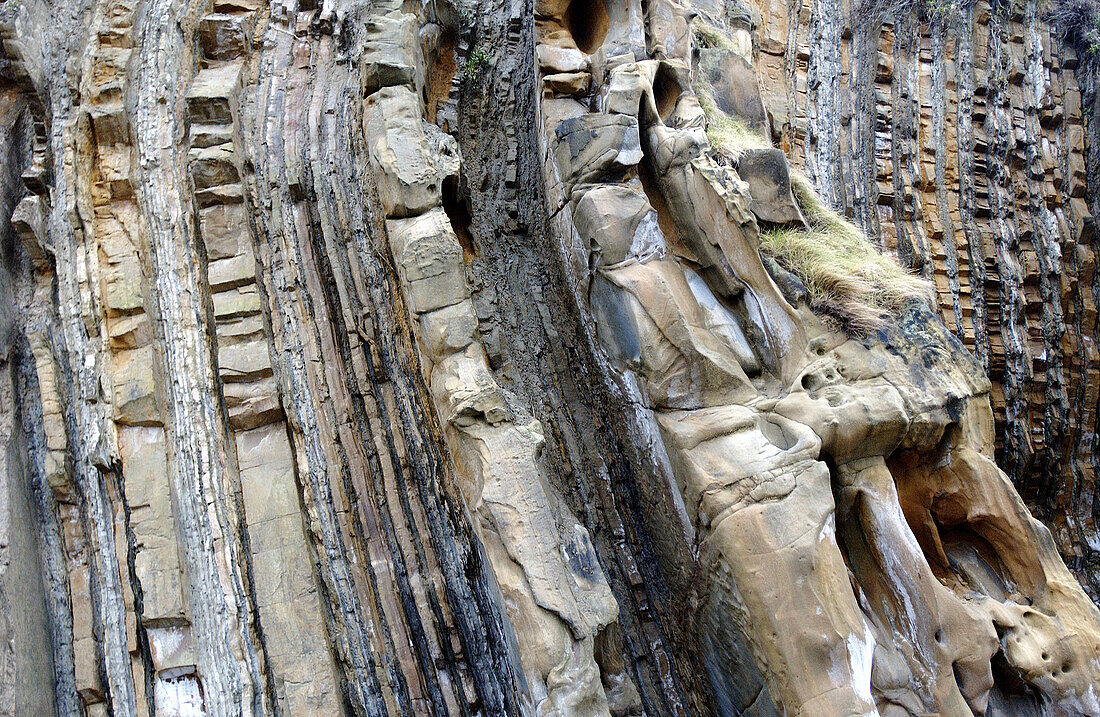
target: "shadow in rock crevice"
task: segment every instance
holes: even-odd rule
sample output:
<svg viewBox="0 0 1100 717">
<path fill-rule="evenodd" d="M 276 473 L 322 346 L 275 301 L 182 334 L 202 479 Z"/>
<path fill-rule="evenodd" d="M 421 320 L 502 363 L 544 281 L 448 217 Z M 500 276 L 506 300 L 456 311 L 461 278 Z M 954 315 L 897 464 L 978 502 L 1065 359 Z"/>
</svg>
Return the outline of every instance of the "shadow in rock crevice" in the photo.
<svg viewBox="0 0 1100 717">
<path fill-rule="evenodd" d="M 562 19 L 562 24 L 572 37 L 574 42 L 581 51 L 587 54 L 592 54 L 602 45 L 608 33 L 610 26 L 610 17 L 604 0 L 572 0 Z"/>
</svg>

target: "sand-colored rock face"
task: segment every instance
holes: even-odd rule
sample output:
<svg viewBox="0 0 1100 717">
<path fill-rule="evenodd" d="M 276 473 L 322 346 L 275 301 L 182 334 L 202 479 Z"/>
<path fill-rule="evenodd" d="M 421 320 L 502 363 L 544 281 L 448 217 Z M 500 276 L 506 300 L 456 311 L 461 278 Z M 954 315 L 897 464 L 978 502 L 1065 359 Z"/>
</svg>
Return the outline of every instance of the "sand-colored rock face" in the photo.
<svg viewBox="0 0 1100 717">
<path fill-rule="evenodd" d="M 1010 82 L 982 96 L 973 73 L 919 50 L 921 32 L 942 50 L 948 36 L 942 9 L 864 7 L 867 25 L 847 34 L 836 6 L 622 0 L 540 0 L 532 4 L 226 0 L 26 1 L 0 5 L 0 345 L 7 368 L 0 383 L 0 432 L 8 465 L 0 494 L 0 715 L 529 715 L 563 717 L 666 715 L 1100 715 L 1100 613 L 1058 553 L 1094 548 L 1065 530 L 1083 511 L 1043 514 L 1061 530 L 1057 542 L 1017 494 L 1022 436 L 1001 441 L 1004 421 L 1035 419 L 1017 404 L 1023 373 L 992 365 L 985 347 L 1019 329 L 1019 311 L 994 333 L 987 303 L 968 313 L 957 247 L 986 235 L 965 153 L 910 192 L 920 161 L 896 134 L 894 173 L 874 177 L 896 212 L 870 223 L 863 187 L 873 160 L 844 154 L 840 125 L 870 131 L 870 117 L 839 116 L 839 72 L 864 102 L 886 84 L 908 93 L 929 81 L 957 103 L 1007 115 L 1018 92 L 1038 93 L 1055 69 L 1034 4 L 993 15 L 966 3 L 952 47 L 961 60 L 988 46 Z M 943 323 L 919 281 L 890 292 L 866 277 L 836 284 L 896 298 L 857 327 L 822 309 L 822 287 L 762 241 L 775 231 L 805 237 L 844 225 L 827 210 L 847 211 L 916 272 L 935 277 Z M 1079 161 L 1089 147 L 1066 89 L 1063 104 L 1022 120 L 1022 145 L 1056 142 L 1067 153 L 1073 223 L 1085 224 Z M 1090 298 L 1054 297 L 1046 277 L 1037 303 L 1083 341 Z M 1053 233 L 1061 191 L 1037 181 L 1034 197 L 1013 207 Z M 1009 175 L 1036 173 L 1007 162 L 986 200 L 998 238 L 1007 232 Z M 985 276 L 1029 266 L 1030 248 L 997 242 Z M 955 245 L 944 222 L 930 244 L 917 229 L 919 204 L 966 226 Z M 952 125 L 937 104 L 931 125 L 966 136 L 976 115 Z M 1076 448 L 1065 469 L 1092 485 Z M 809 61 L 800 53 L 805 32 L 821 41 Z M 928 118 L 908 104 L 908 126 L 924 128 Z M 1072 322 L 1054 315 L 1067 300 L 1080 309 Z M 1061 405 L 1034 435 L 1067 418 Z"/>
<path fill-rule="evenodd" d="M 1012 700 L 1024 682 L 1064 709 L 1094 714 L 1099 670 L 1098 612 L 1061 562 L 1048 531 L 1028 515 L 1008 479 L 990 459 L 989 383 L 927 308 L 916 305 L 874 341 L 845 340 L 788 302 L 759 259 L 758 222 L 803 223 L 799 213 L 781 214 L 785 195 L 775 192 L 773 176 L 751 169 L 742 176 L 709 157 L 704 118 L 681 60 L 670 52 L 663 60 L 608 59 L 599 113 L 577 104 L 561 122 L 558 106 L 570 102 L 551 89 L 542 106 L 554 164 L 547 167 L 548 180 L 592 257 L 579 284 L 613 364 L 627 375 L 656 422 L 699 547 L 712 601 L 723 601 L 746 639 L 775 705 L 788 714 L 983 714 Z M 625 151 L 621 127 L 638 128 L 642 152 Z M 738 654 L 718 638 L 712 645 L 711 665 Z M 675 237 L 664 237 L 652 205 L 661 206 Z M 756 696 L 732 709 L 764 709 Z M 590 136 L 584 145 L 574 139 L 581 126 Z M 648 187 L 638 173 L 657 178 Z"/>
</svg>

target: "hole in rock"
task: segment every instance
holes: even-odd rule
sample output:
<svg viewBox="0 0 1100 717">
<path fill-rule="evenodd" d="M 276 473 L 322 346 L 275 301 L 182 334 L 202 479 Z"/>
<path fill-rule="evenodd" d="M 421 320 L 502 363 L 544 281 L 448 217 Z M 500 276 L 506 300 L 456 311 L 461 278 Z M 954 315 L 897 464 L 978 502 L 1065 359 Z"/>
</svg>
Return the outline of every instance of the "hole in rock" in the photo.
<svg viewBox="0 0 1100 717">
<path fill-rule="evenodd" d="M 573 0 L 566 11 L 563 20 L 564 27 L 571 35 L 579 50 L 587 54 L 592 54 L 602 45 L 609 28 L 609 16 L 604 0 Z"/>
<path fill-rule="evenodd" d="M 458 177 L 449 177 L 444 180 L 441 194 L 444 211 L 451 223 L 454 231 L 462 248 L 464 261 L 468 263 L 478 255 L 470 230 L 472 218 L 465 195 L 460 189 Z"/>
<path fill-rule="evenodd" d="M 969 527 L 958 526 L 949 528 L 939 528 L 942 546 L 949 563 L 949 568 L 961 582 L 977 592 L 1001 601 L 1005 600 L 1014 587 L 1002 560 L 992 545 Z M 935 517 L 935 502 L 933 508 Z"/>
<path fill-rule="evenodd" d="M 654 100 L 662 122 L 670 117 L 683 90 L 673 72 L 665 65 L 661 65 L 655 77 L 653 88 Z"/>
<path fill-rule="evenodd" d="M 1041 710 L 1042 700 L 1033 687 L 1023 680 L 1015 669 L 1009 665 L 1003 651 L 998 651 L 991 660 L 993 687 L 990 692 L 986 717 L 1037 717 L 1044 714 Z"/>
</svg>

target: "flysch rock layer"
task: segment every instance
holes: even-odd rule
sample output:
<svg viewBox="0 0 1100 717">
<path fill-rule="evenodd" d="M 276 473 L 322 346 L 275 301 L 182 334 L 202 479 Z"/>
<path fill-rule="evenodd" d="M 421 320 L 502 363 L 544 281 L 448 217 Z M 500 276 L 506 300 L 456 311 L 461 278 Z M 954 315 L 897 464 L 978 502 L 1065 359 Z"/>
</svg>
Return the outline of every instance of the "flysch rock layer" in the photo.
<svg viewBox="0 0 1100 717">
<path fill-rule="evenodd" d="M 0 482 L 0 716 L 382 715 L 612 717 L 648 715 L 1100 716 L 1100 543 L 1093 483 L 1098 394 L 1094 210 L 1098 212 L 1093 2 L 588 0 L 401 2 L 394 0 L 13 0 L 0 5 L 0 430 L 7 467 Z M 831 242 L 866 253 L 834 269 L 833 282 L 774 242 Z"/>
</svg>

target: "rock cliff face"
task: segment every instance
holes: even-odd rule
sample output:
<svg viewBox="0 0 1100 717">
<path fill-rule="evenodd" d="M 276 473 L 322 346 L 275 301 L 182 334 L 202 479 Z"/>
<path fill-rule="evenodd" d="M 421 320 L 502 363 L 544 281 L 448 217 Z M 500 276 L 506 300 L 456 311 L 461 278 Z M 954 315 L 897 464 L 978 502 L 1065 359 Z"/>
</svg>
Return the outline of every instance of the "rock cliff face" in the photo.
<svg viewBox="0 0 1100 717">
<path fill-rule="evenodd" d="M 0 715 L 537 715 L 544 717 L 651 715 L 1100 715 L 1100 542 L 1094 464 L 1100 373 L 1093 218 L 1100 205 L 1095 46 L 1094 6 L 972 1 L 568 0 L 423 2 L 337 0 L 9 0 L 0 5 L 0 432 L 7 457 L 0 495 Z"/>
</svg>

